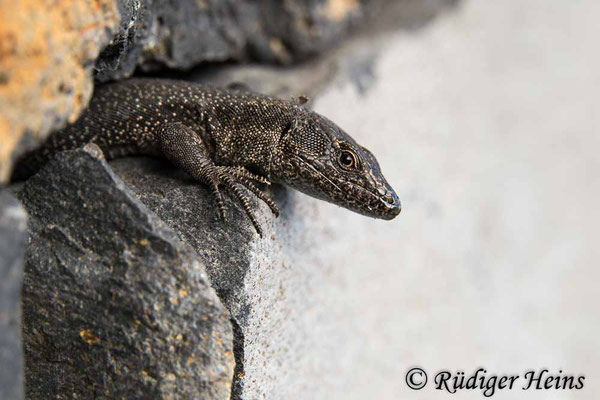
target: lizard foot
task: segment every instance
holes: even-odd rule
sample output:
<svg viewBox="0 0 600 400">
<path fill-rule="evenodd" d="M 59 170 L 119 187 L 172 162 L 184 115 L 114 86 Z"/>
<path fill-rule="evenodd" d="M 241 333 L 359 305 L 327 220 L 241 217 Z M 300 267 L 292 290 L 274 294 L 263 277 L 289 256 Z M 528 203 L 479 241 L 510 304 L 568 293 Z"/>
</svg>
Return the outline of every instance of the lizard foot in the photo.
<svg viewBox="0 0 600 400">
<path fill-rule="evenodd" d="M 218 186 L 223 186 L 228 190 L 237 198 L 248 217 L 251 221 L 257 232 L 262 238 L 263 232 L 258 221 L 251 208 L 248 195 L 241 189 L 243 187 L 247 189 L 268 205 L 275 216 L 279 216 L 279 211 L 273 200 L 251 182 L 256 181 L 269 185 L 271 184 L 266 178 L 252 173 L 242 167 L 217 166 L 217 181 L 212 183 L 213 192 L 216 194 L 220 217 L 224 219 L 225 213 L 225 204 Z"/>
</svg>

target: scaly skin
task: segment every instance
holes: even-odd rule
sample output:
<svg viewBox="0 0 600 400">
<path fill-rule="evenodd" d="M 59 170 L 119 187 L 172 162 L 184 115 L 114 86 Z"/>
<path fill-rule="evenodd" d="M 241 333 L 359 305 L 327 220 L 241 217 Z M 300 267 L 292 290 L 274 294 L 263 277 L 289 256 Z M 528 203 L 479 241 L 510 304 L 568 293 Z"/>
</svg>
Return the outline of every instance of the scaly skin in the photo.
<svg viewBox="0 0 600 400">
<path fill-rule="evenodd" d="M 41 148 L 25 156 L 18 165 L 13 178 L 23 179 L 38 169 L 56 152 L 80 147 L 91 142 L 96 143 L 109 159 L 129 155 L 163 156 L 182 168 L 194 178 L 211 186 L 215 194 L 220 214 L 224 217 L 225 207 L 221 191 L 224 187 L 238 199 L 260 235 L 262 230 L 250 207 L 247 194 L 242 188 L 248 189 L 267 204 L 278 215 L 277 206 L 253 182 L 276 182 L 285 184 L 318 198 L 374 218 L 391 219 L 400 214 L 401 206 L 397 196 L 385 179 L 374 156 L 328 119 L 305 108 L 303 101 L 291 102 L 246 91 L 220 89 L 183 81 L 148 79 L 132 79 L 98 87 L 87 109 L 75 123 L 51 135 Z"/>
</svg>

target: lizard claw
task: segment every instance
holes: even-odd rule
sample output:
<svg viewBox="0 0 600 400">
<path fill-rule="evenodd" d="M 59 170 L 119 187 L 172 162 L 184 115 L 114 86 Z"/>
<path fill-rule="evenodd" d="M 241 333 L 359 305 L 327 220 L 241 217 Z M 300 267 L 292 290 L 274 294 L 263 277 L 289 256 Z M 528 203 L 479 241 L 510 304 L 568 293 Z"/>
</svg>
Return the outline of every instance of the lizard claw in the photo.
<svg viewBox="0 0 600 400">
<path fill-rule="evenodd" d="M 271 184 L 268 180 L 261 176 L 253 174 L 242 167 L 228 167 L 220 166 L 217 172 L 217 183 L 213 184 L 213 190 L 217 197 L 217 203 L 219 207 L 219 214 L 223 217 L 225 207 L 218 186 L 223 185 L 237 198 L 245 212 L 255 228 L 259 236 L 263 237 L 263 231 L 250 205 L 249 196 L 240 188 L 243 187 L 247 189 L 268 205 L 275 216 L 279 216 L 279 212 L 276 203 L 250 181 L 253 180 L 266 184 Z"/>
<path fill-rule="evenodd" d="M 278 217 L 280 213 L 278 208 L 274 201 L 252 183 L 248 180 L 244 178 L 239 178 L 239 183 L 256 195 L 260 199 L 267 204 L 275 216 Z"/>
</svg>

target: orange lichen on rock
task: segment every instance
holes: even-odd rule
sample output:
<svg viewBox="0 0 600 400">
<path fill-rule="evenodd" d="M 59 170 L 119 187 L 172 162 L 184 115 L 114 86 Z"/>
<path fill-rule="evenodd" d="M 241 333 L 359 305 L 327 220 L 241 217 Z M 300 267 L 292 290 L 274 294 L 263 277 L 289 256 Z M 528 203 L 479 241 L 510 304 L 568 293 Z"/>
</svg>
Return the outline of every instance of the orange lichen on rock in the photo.
<svg viewBox="0 0 600 400">
<path fill-rule="evenodd" d="M 80 331 L 80 336 L 88 345 L 92 345 L 96 344 L 101 340 L 90 330 L 89 330 L 84 329 Z"/>
<path fill-rule="evenodd" d="M 360 4 L 358 0 L 327 0 L 324 5 L 322 10 L 322 14 L 327 18 L 334 21 L 341 21 L 349 17 L 350 14 L 355 12 L 360 9 Z"/>
<path fill-rule="evenodd" d="M 120 18 L 115 0 L 63 0 L 59 2 L 48 0 L 0 0 L 0 13 L 2 20 L 0 27 L 0 183 L 7 181 L 18 145 L 26 133 L 32 143 L 41 141 L 50 131 L 76 119 L 88 102 L 93 90 L 92 70 L 95 60 L 102 49 L 109 41 L 119 22 Z"/>
</svg>

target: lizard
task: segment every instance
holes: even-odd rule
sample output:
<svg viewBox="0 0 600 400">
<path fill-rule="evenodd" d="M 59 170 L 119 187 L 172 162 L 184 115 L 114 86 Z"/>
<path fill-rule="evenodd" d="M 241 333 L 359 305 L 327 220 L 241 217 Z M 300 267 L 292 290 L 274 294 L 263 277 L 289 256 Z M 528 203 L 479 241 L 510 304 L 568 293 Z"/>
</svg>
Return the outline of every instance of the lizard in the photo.
<svg viewBox="0 0 600 400">
<path fill-rule="evenodd" d="M 248 191 L 266 203 L 276 216 L 280 214 L 275 202 L 260 189 L 261 184 L 282 183 L 307 194 L 370 217 L 391 220 L 401 212 L 400 200 L 381 172 L 378 162 L 373 154 L 330 120 L 308 108 L 304 96 L 292 101 L 255 93 L 249 90 L 213 87 L 186 81 L 145 78 L 133 78 L 97 86 L 88 106 L 75 122 L 51 134 L 39 148 L 21 157 L 13 174 L 13 180 L 23 179 L 33 174 L 56 153 L 94 143 L 100 147 L 108 160 L 131 155 L 162 156 L 186 172 L 194 179 L 210 186 L 215 197 L 219 215 L 225 219 L 226 206 L 222 192 L 226 191 L 237 199 L 259 235 L 263 236 L 263 231 L 250 205 Z"/>
</svg>

